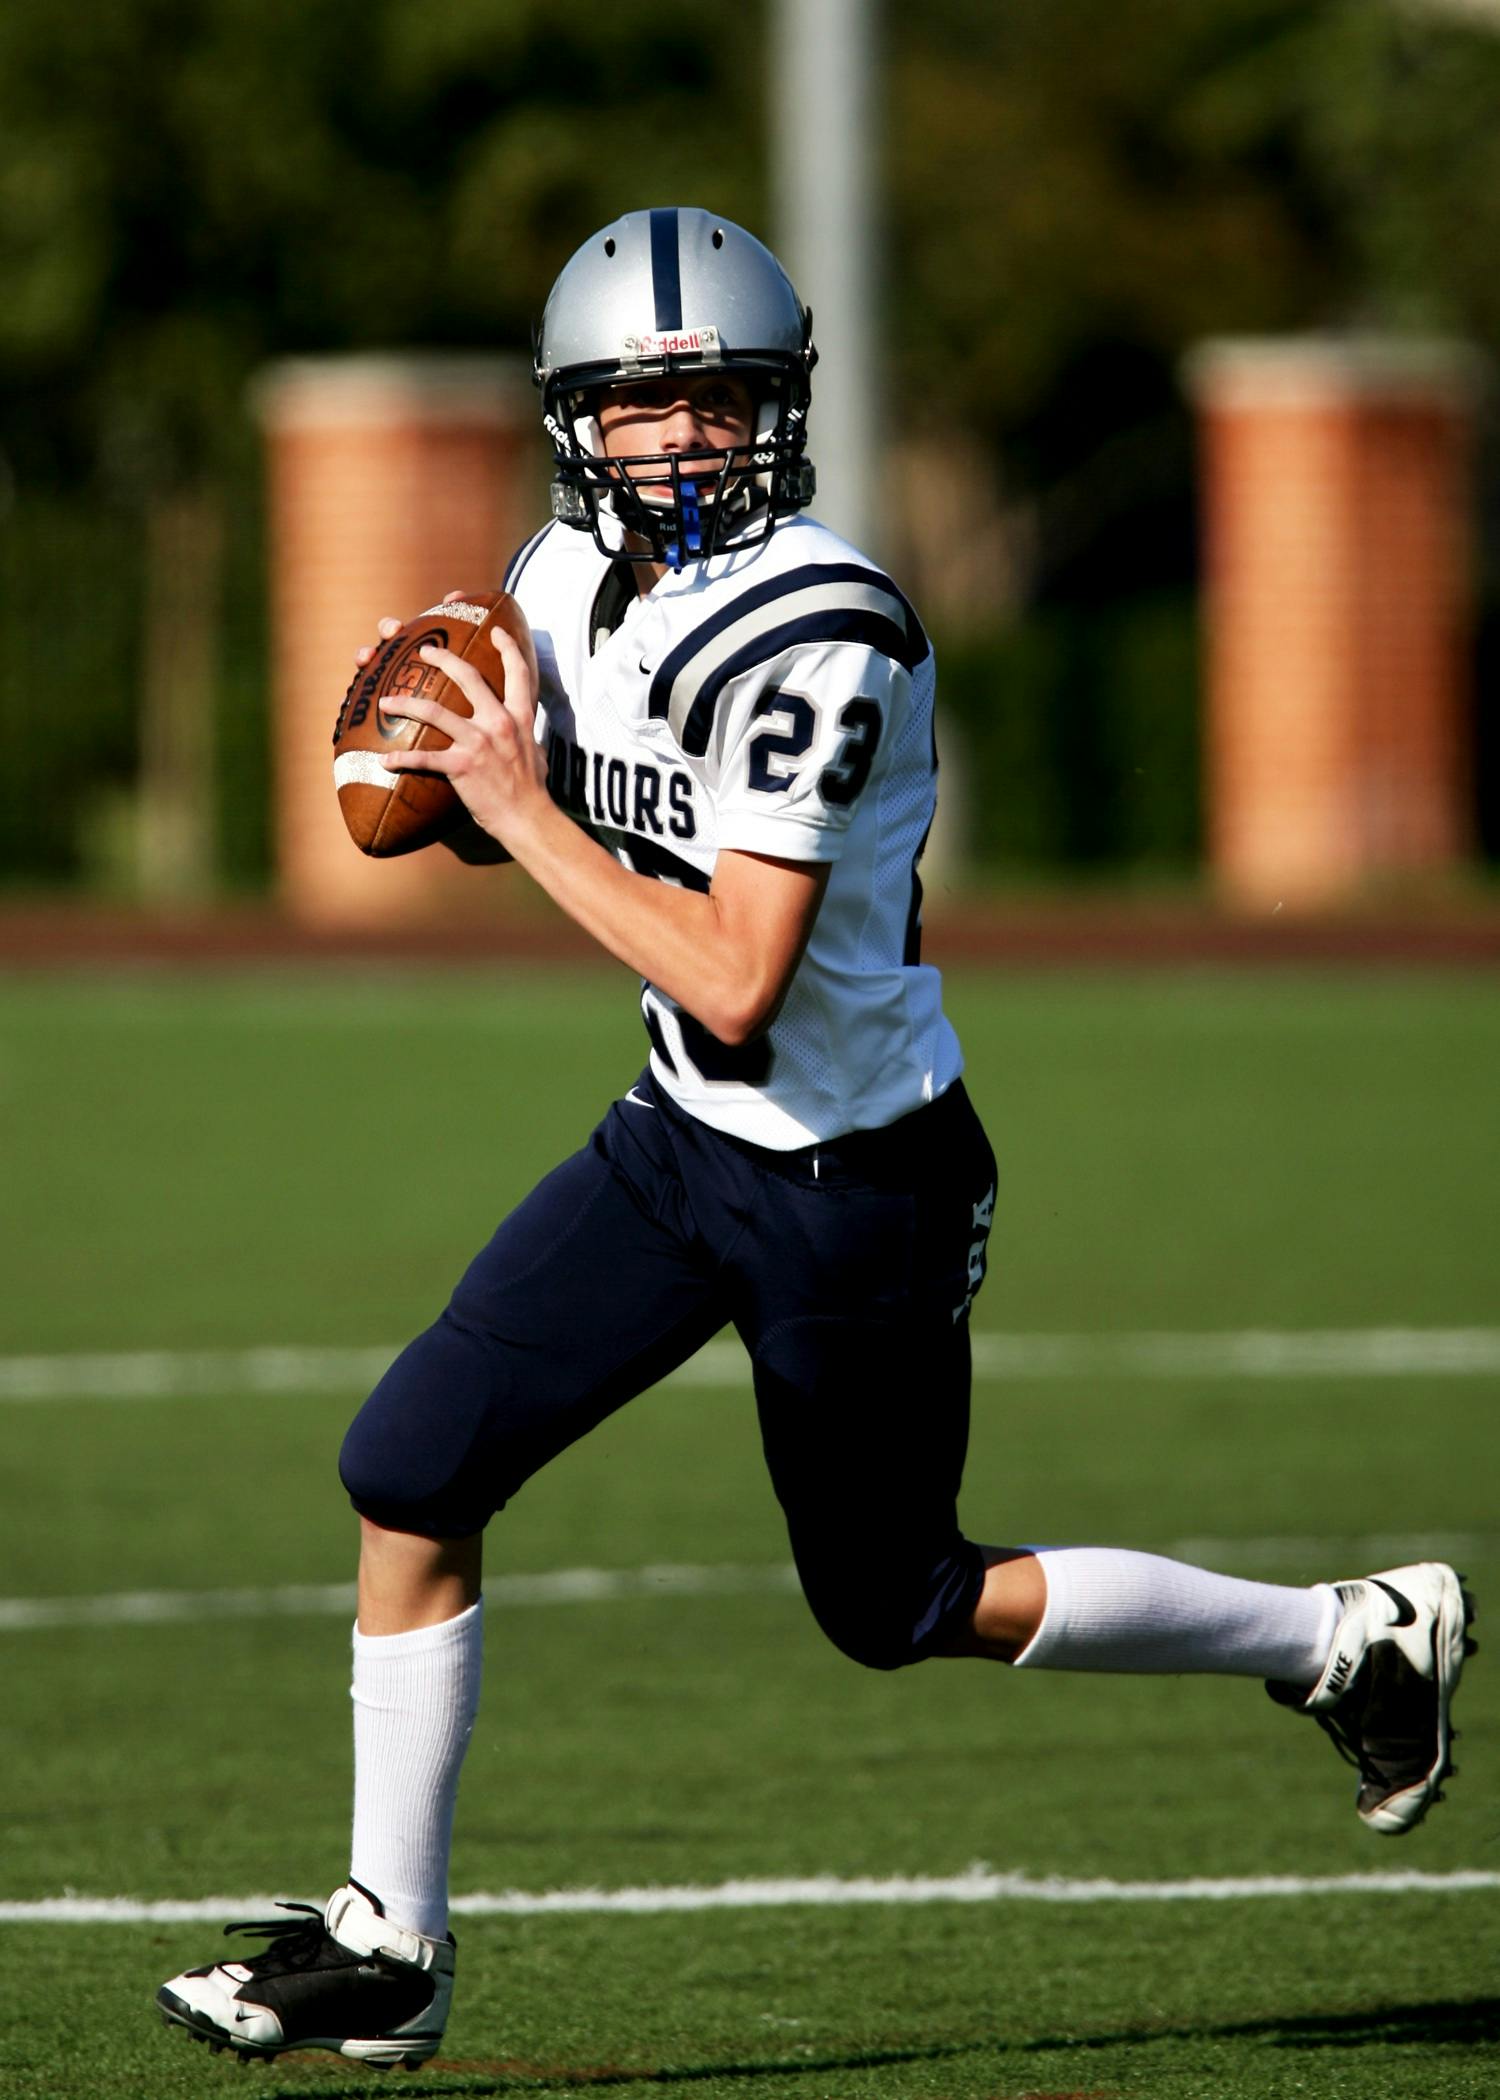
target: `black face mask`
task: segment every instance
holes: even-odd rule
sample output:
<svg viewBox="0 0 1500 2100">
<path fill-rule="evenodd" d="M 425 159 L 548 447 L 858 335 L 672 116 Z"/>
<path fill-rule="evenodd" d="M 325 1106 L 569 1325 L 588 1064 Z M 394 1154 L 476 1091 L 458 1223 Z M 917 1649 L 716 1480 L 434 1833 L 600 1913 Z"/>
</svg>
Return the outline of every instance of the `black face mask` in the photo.
<svg viewBox="0 0 1500 2100">
<path fill-rule="evenodd" d="M 544 422 L 554 449 L 553 515 L 564 523 L 589 532 L 601 550 L 616 559 L 663 565 L 678 571 L 690 563 L 763 543 L 780 518 L 793 514 L 811 500 L 816 478 L 804 456 L 807 382 L 788 386 L 773 366 L 753 368 L 762 406 L 769 397 L 779 408 L 772 430 L 731 453 L 645 454 L 606 459 L 582 448 L 575 426 L 590 414 L 591 390 L 552 381 L 544 391 Z M 662 493 L 646 498 L 643 485 L 665 484 Z M 638 544 L 621 545 L 621 529 Z"/>
</svg>

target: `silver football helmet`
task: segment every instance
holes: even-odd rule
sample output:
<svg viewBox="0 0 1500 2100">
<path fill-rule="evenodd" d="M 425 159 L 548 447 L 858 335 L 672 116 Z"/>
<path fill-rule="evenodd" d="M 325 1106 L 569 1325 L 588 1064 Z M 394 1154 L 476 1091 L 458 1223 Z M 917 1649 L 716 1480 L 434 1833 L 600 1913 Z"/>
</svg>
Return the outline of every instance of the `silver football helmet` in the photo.
<svg viewBox="0 0 1500 2100">
<path fill-rule="evenodd" d="M 699 208 L 632 211 L 590 238 L 564 267 L 548 299 L 535 345 L 534 373 L 554 454 L 553 513 L 616 558 L 665 563 L 672 567 L 758 543 L 784 518 L 811 501 L 815 474 L 804 453 L 814 351 L 810 316 L 774 255 L 744 230 Z M 751 443 L 743 451 L 604 458 L 596 408 L 603 390 L 673 372 L 730 371 L 750 387 L 757 408 Z"/>
</svg>

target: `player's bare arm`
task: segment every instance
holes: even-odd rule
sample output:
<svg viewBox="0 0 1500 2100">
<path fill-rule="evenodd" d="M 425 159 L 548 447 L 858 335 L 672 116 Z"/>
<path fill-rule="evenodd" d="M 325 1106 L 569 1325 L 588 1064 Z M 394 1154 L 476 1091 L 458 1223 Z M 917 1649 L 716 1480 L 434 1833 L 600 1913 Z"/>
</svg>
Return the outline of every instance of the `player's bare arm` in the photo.
<svg viewBox="0 0 1500 2100">
<path fill-rule="evenodd" d="M 628 871 L 557 808 L 548 793 L 546 754 L 535 738 L 535 698 L 526 661 L 510 637 L 497 627 L 492 635 L 507 671 L 503 701 L 475 668 L 444 648 L 424 648 L 422 656 L 458 684 L 474 711 L 464 719 L 434 700 L 403 698 L 400 712 L 436 727 L 452 740 L 446 749 L 391 752 L 384 762 L 393 770 L 431 770 L 449 777 L 479 827 L 507 850 L 567 913 L 621 962 L 659 987 L 727 1045 L 739 1045 L 762 1033 L 775 1018 L 806 947 L 827 882 L 827 866 L 735 852 L 721 854 L 707 895 Z"/>
<path fill-rule="evenodd" d="M 737 1047 L 761 1035 L 777 1017 L 811 934 L 828 879 L 828 866 L 733 851 L 722 851 L 706 896 L 628 872 L 556 809 L 525 847 L 511 847 L 514 856 L 568 913 L 614 955 L 696 1017 L 722 1043 Z"/>
</svg>

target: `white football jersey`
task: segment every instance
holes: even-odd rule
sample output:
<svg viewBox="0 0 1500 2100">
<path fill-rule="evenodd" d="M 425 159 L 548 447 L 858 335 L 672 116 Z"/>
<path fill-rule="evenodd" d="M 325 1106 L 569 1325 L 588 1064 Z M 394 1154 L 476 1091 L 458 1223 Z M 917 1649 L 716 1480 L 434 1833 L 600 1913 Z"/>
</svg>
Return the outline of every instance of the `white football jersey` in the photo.
<svg viewBox="0 0 1500 2100">
<path fill-rule="evenodd" d="M 780 1151 L 887 1124 L 943 1093 L 963 1069 L 956 1036 L 942 1013 L 939 973 L 918 960 L 920 889 L 916 867 L 935 808 L 932 650 L 909 604 L 876 567 L 828 530 L 802 515 L 779 525 L 761 546 L 669 572 L 644 599 L 587 535 L 556 523 L 543 530 L 514 560 L 507 580 L 534 632 L 541 682 L 538 734 L 546 743 L 552 797 L 633 871 L 707 892 L 721 849 L 831 865 L 827 889 L 807 948 L 777 1019 L 762 1039 L 729 1047 L 649 981 L 641 991 L 654 1077 L 689 1113 L 732 1135 Z"/>
</svg>

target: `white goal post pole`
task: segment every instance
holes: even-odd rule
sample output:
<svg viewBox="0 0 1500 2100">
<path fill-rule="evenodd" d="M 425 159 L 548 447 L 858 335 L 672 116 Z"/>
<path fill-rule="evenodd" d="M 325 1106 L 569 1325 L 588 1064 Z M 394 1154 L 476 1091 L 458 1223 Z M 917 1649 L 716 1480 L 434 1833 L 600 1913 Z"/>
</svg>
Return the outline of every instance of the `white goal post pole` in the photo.
<svg viewBox="0 0 1500 2100">
<path fill-rule="evenodd" d="M 814 515 L 861 548 L 879 555 L 878 467 L 877 241 L 873 141 L 878 0 L 773 0 L 769 124 L 773 183 L 774 246 L 814 318 L 814 335 L 820 355 L 809 427 L 809 454 L 818 470 Z"/>
</svg>

